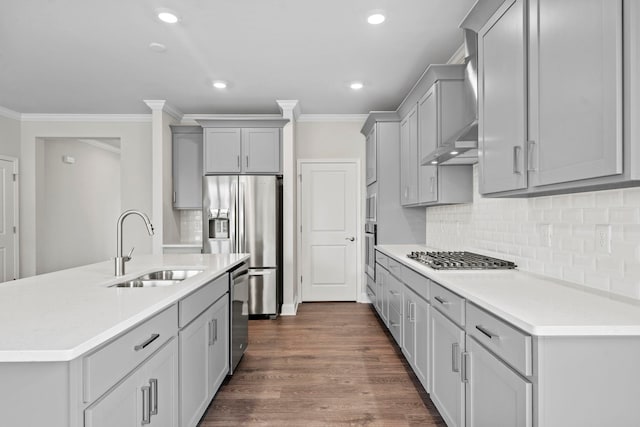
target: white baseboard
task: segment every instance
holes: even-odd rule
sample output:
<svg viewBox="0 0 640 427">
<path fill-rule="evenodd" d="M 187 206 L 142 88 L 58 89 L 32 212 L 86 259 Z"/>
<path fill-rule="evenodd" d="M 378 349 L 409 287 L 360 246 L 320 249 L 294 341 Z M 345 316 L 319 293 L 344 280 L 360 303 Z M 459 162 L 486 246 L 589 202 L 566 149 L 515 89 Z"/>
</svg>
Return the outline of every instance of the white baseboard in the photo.
<svg viewBox="0 0 640 427">
<path fill-rule="evenodd" d="M 372 302 L 368 296 L 367 293 L 361 293 L 358 299 L 357 300 L 358 303 L 366 303 L 371 304 Z"/>
<path fill-rule="evenodd" d="M 280 315 L 283 316 L 295 316 L 297 313 L 297 308 L 298 304 L 297 302 L 293 304 L 283 304 L 281 308 L 281 312 Z"/>
</svg>

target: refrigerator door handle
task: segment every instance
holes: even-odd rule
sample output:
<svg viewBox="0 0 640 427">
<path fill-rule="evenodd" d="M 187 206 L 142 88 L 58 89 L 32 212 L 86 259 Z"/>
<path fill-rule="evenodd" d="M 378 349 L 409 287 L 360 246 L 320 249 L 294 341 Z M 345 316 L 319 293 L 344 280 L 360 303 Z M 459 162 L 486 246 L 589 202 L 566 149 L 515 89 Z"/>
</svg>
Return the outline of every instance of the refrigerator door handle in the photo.
<svg viewBox="0 0 640 427">
<path fill-rule="evenodd" d="M 274 269 L 267 269 L 263 270 L 250 270 L 249 272 L 249 276 L 263 276 L 270 275 L 274 273 Z"/>
<path fill-rule="evenodd" d="M 239 193 L 238 202 L 238 211 L 237 231 L 236 251 L 240 253 L 245 253 L 245 211 L 244 213 L 245 205 L 245 192 L 244 183 L 239 181 L 238 184 Z"/>
</svg>

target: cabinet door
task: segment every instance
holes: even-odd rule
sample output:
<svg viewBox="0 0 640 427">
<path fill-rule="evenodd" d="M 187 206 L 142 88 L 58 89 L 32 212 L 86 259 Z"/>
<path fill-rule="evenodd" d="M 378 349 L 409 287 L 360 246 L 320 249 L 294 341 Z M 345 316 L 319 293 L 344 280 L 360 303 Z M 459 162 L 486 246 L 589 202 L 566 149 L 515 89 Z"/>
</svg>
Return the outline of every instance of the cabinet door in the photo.
<svg viewBox="0 0 640 427">
<path fill-rule="evenodd" d="M 154 427 L 172 427 L 178 424 L 178 348 L 176 340 L 172 339 L 159 351 L 115 388 L 85 410 L 85 427 L 92 427 L 134 427 L 147 424 Z"/>
<path fill-rule="evenodd" d="M 531 160 L 533 171 L 531 175 L 533 187 L 618 174 L 622 172 L 622 0 L 531 0 L 529 4 L 530 30 L 530 134 L 535 154 Z"/>
<path fill-rule="evenodd" d="M 180 356 L 180 409 L 182 426 L 195 426 L 206 409 L 212 396 L 209 392 L 208 383 L 208 374 L 209 366 L 208 357 L 209 353 L 210 327 L 212 316 L 212 309 L 211 307 L 179 332 Z"/>
<path fill-rule="evenodd" d="M 385 323 L 388 324 L 388 282 L 389 274 L 387 270 L 383 268 L 378 264 L 376 267 L 376 282 L 378 285 L 378 290 L 376 293 L 377 300 L 376 303 L 376 308 L 379 314 Z"/>
<path fill-rule="evenodd" d="M 208 343 L 209 347 L 208 364 L 208 379 L 210 396 L 213 397 L 222 383 L 229 371 L 229 354 L 230 350 L 229 335 L 229 296 L 225 295 L 214 304 L 211 308 L 211 319 L 208 323 L 209 331 L 209 339 Z"/>
<path fill-rule="evenodd" d="M 467 369 L 467 381 L 466 423 L 467 427 L 481 427 L 485 426 L 508 427 L 532 427 L 532 385 L 509 368 L 472 339 L 468 339 L 467 344 L 468 362 Z"/>
<path fill-rule="evenodd" d="M 205 173 L 237 173 L 241 172 L 241 129 L 237 128 L 206 128 L 204 139 L 204 169 Z"/>
<path fill-rule="evenodd" d="M 142 391 L 139 386 L 140 378 L 135 371 L 131 375 L 105 396 L 87 408 L 84 413 L 85 427 L 111 427 L 116 426 L 129 427 L 140 426 L 142 421 Z"/>
<path fill-rule="evenodd" d="M 418 103 L 417 119 L 418 123 L 418 139 L 419 145 L 418 162 L 421 162 L 422 158 L 433 151 L 438 147 L 440 139 L 438 99 L 439 95 L 439 84 L 437 81 L 420 100 Z M 438 201 L 437 185 L 438 171 L 437 166 L 431 165 L 419 166 L 419 203 L 426 203 Z"/>
<path fill-rule="evenodd" d="M 246 128 L 242 130 L 242 168 L 244 173 L 273 173 L 275 174 L 280 172 L 280 159 L 281 155 L 280 144 L 280 129 L 276 128 Z"/>
<path fill-rule="evenodd" d="M 401 133 L 400 137 L 401 153 L 401 205 L 410 205 L 418 203 L 418 169 L 420 160 L 418 157 L 418 129 L 417 106 L 409 112 L 407 116 L 401 123 Z"/>
<path fill-rule="evenodd" d="M 173 157 L 172 161 L 173 167 L 173 190 L 174 192 L 173 207 L 177 209 L 202 209 L 202 203 L 203 147 L 203 137 L 202 133 L 177 133 L 173 135 Z"/>
<path fill-rule="evenodd" d="M 415 329 L 414 363 L 413 367 L 416 375 L 427 392 L 431 392 L 429 368 L 430 355 L 429 352 L 430 339 L 429 334 L 429 314 L 430 306 L 426 301 L 418 297 L 415 301 L 415 305 L 413 313 Z"/>
<path fill-rule="evenodd" d="M 374 125 L 369 133 L 366 138 L 366 186 L 376 182 L 377 178 L 377 146 L 376 129 L 376 125 Z"/>
<path fill-rule="evenodd" d="M 461 372 L 461 353 L 465 350 L 464 331 L 436 310 L 430 310 L 430 337 L 431 359 L 431 373 L 432 379 L 430 396 L 445 421 L 449 427 L 459 427 L 465 424 L 465 385 L 462 381 Z"/>
<path fill-rule="evenodd" d="M 144 365 L 142 380 L 143 387 L 147 385 L 150 387 L 150 427 L 172 427 L 178 425 L 178 391 L 179 393 L 178 372 L 179 368 L 178 361 L 178 344 L 176 339 L 173 339 L 161 350 Z"/>
<path fill-rule="evenodd" d="M 403 288 L 403 302 L 402 325 L 402 332 L 403 336 L 402 341 L 402 351 L 406 359 L 415 371 L 415 335 L 416 329 L 415 320 L 416 294 L 405 285 Z"/>
<path fill-rule="evenodd" d="M 479 186 L 481 194 L 527 188 L 526 158 L 527 124 L 527 76 L 525 4 L 524 0 L 508 0 L 478 33 L 478 91 L 479 125 L 478 129 L 479 159 Z"/>
</svg>

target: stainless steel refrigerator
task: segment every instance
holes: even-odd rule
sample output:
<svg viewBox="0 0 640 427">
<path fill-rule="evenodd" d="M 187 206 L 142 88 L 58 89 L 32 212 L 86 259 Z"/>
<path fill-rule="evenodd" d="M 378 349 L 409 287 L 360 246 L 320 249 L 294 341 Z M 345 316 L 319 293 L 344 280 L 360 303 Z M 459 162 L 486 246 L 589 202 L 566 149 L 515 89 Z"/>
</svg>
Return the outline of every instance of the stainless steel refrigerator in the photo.
<svg viewBox="0 0 640 427">
<path fill-rule="evenodd" d="M 204 176 L 203 181 L 203 245 L 205 253 L 250 253 L 249 266 L 249 315 L 276 316 L 280 311 L 282 296 L 282 179 L 276 176 L 234 175 L 232 176 Z"/>
</svg>

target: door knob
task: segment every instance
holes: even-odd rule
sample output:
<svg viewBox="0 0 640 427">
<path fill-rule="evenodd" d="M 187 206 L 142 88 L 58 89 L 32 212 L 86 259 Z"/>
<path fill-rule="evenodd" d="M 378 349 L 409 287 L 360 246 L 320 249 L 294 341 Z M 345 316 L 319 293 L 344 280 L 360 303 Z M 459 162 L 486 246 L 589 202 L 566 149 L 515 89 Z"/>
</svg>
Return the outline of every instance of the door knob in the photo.
<svg viewBox="0 0 640 427">
<path fill-rule="evenodd" d="M 355 241 L 355 237 L 348 237 L 344 239 L 347 240 L 354 242 L 352 241 Z"/>
</svg>

